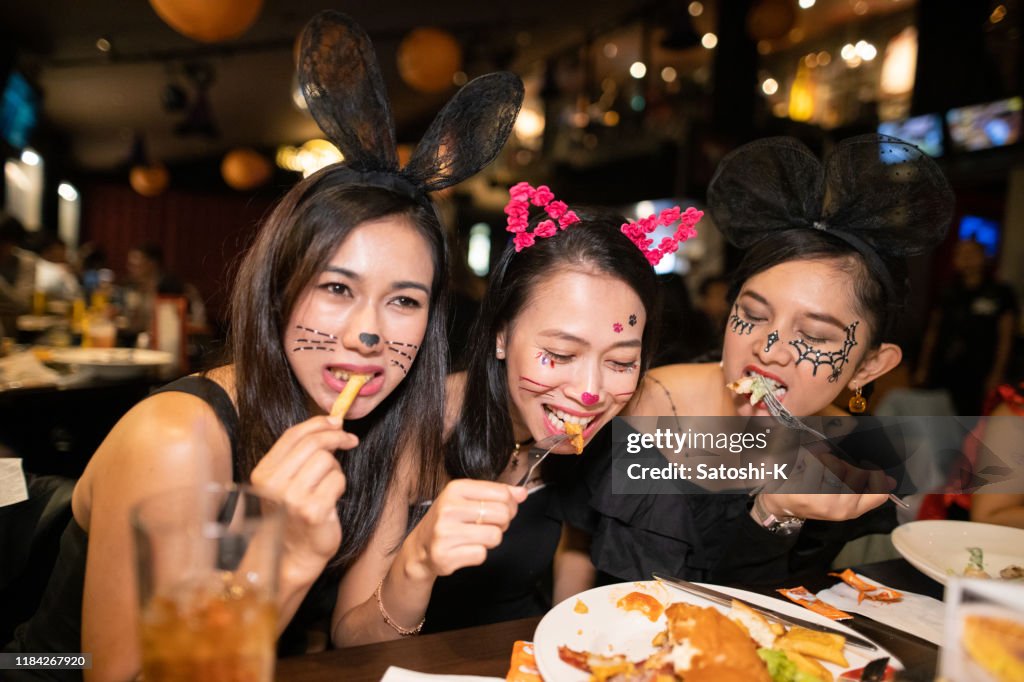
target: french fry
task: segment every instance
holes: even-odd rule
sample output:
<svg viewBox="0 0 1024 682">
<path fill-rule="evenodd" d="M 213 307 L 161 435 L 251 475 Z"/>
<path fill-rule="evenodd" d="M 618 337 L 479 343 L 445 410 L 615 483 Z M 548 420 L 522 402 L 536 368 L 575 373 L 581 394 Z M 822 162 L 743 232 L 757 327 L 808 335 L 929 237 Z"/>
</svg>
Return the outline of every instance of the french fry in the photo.
<svg viewBox="0 0 1024 682">
<path fill-rule="evenodd" d="M 785 652 L 788 659 L 801 671 L 817 678 L 823 682 L 833 682 L 834 679 L 830 671 L 817 661 L 812 658 L 809 658 L 798 652 L 791 650 Z"/>
<path fill-rule="evenodd" d="M 836 634 L 821 632 L 800 627 L 794 626 L 784 635 L 776 640 L 775 647 L 787 651 L 793 651 L 837 664 L 844 667 L 848 667 L 848 662 L 842 651 L 845 644 L 845 637 Z"/>
<path fill-rule="evenodd" d="M 372 376 L 365 374 L 352 374 L 345 386 L 332 406 L 330 414 L 333 417 L 339 417 L 344 418 L 360 390 L 369 380 Z"/>
<path fill-rule="evenodd" d="M 584 446 L 584 440 L 582 436 L 582 426 L 576 423 L 566 422 L 565 425 L 565 433 L 571 437 L 571 442 L 575 448 L 577 456 L 582 453 Z"/>
</svg>

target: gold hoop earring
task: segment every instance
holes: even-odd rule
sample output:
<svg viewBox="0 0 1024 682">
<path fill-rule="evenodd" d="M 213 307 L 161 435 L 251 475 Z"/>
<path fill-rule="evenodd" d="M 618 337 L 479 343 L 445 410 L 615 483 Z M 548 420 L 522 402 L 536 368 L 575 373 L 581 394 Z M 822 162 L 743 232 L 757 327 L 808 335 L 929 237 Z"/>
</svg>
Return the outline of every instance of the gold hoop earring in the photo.
<svg viewBox="0 0 1024 682">
<path fill-rule="evenodd" d="M 862 387 L 858 386 L 855 390 L 848 403 L 849 411 L 853 414 L 861 414 L 865 412 L 867 408 L 867 400 L 862 395 Z"/>
</svg>

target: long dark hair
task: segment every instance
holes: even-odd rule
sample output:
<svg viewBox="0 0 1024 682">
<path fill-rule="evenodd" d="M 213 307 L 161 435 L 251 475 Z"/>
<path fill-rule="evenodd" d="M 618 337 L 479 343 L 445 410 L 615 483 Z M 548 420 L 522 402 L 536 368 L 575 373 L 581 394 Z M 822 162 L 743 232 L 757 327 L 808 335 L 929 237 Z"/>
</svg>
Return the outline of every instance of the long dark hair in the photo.
<svg viewBox="0 0 1024 682">
<path fill-rule="evenodd" d="M 443 393 L 447 371 L 447 346 L 445 328 L 448 275 L 444 236 L 433 209 L 395 192 L 375 187 L 354 186 L 342 167 L 334 166 L 314 174 L 291 189 L 267 219 L 241 265 L 232 296 L 229 347 L 234 364 L 239 421 L 237 465 L 246 480 L 259 461 L 286 429 L 310 417 L 306 394 L 291 369 L 283 344 L 285 327 L 297 299 L 326 265 L 340 243 L 364 222 L 389 216 L 405 216 L 429 244 L 434 268 L 427 329 L 417 358 L 403 382 L 368 416 L 345 424 L 361 438 L 359 446 L 338 459 L 347 478 L 347 490 L 337 505 L 344 533 L 341 547 L 331 565 L 346 567 L 367 545 L 377 525 L 404 444 L 415 441 L 428 461 L 441 461 Z M 420 485 L 432 485 L 428 471 Z"/>
<path fill-rule="evenodd" d="M 783 263 L 804 260 L 833 261 L 836 267 L 849 276 L 848 294 L 853 296 L 858 311 L 865 319 L 868 328 L 869 348 L 876 348 L 883 342 L 892 341 L 900 315 L 904 310 L 909 293 L 909 281 L 905 259 L 880 255 L 878 260 L 867 259 L 847 242 L 824 231 L 810 230 L 790 230 L 779 232 L 750 246 L 731 278 L 731 287 L 728 295 L 730 303 L 734 302 L 742 287 L 751 277 Z M 891 277 L 892 287 L 890 292 L 881 283 L 885 276 Z M 887 269 L 888 274 L 878 271 L 883 267 Z"/>
<path fill-rule="evenodd" d="M 645 305 L 647 319 L 642 339 L 640 378 L 652 359 L 658 327 L 659 291 L 654 271 L 643 254 L 620 230 L 625 218 L 608 211 L 575 209 L 581 221 L 549 238 L 538 238 L 534 245 L 517 253 L 510 243 L 495 267 L 476 323 L 471 334 L 464 398 L 460 415 L 446 450 L 445 466 L 449 476 L 494 480 L 504 469 L 515 444 L 509 406 L 509 392 L 505 364 L 495 358 L 496 336 L 516 319 L 536 288 L 555 272 L 569 268 L 593 270 L 622 281 L 634 290 Z"/>
</svg>

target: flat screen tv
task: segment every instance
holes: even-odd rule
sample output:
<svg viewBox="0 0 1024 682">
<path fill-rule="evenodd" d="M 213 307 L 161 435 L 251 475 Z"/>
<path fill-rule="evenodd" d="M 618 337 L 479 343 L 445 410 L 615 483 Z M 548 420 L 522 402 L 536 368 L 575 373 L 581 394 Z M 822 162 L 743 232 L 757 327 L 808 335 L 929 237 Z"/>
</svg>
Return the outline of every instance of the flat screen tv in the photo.
<svg viewBox="0 0 1024 682">
<path fill-rule="evenodd" d="M 952 144 L 957 149 L 964 151 L 976 151 L 1015 144 L 1019 141 L 1021 130 L 1022 98 L 1017 97 L 995 102 L 952 109 L 947 114 L 947 123 Z"/>
<path fill-rule="evenodd" d="M 927 114 L 898 121 L 884 122 L 879 124 L 878 129 L 879 133 L 897 138 L 913 144 L 932 157 L 942 156 L 944 152 L 944 146 L 942 120 L 938 114 Z"/>
<path fill-rule="evenodd" d="M 0 139 L 19 151 L 27 146 L 31 134 L 38 120 L 39 97 L 36 91 L 18 71 L 11 71 L 0 93 Z"/>
</svg>

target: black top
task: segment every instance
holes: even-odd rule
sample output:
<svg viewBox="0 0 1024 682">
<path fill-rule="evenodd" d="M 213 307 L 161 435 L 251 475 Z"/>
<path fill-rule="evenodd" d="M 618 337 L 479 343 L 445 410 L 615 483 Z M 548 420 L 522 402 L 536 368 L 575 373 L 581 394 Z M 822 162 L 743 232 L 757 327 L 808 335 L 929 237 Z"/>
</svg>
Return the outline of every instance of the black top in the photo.
<svg viewBox="0 0 1024 682">
<path fill-rule="evenodd" d="M 939 309 L 942 315 L 930 370 L 931 385 L 949 390 L 958 414 L 973 415 L 981 413 L 986 380 L 995 360 L 998 338 L 998 321 L 1006 312 L 1015 313 L 1017 308 L 1016 300 L 1012 288 L 988 278 L 978 287 L 971 290 L 958 281 L 945 291 L 939 302 Z"/>
<path fill-rule="evenodd" d="M 499 546 L 489 551 L 483 565 L 460 569 L 451 575 L 439 578 L 435 582 L 426 614 L 423 632 L 437 632 L 540 615 L 550 608 L 551 575 L 553 560 L 561 534 L 561 523 L 546 514 L 555 492 L 552 484 L 533 490 L 519 507 Z"/>
<path fill-rule="evenodd" d="M 72 517 L 61 539 L 59 554 L 39 607 L 30 620 L 18 627 L 11 642 L 4 647 L 3 652 L 20 653 L 72 653 L 81 651 L 81 616 L 88 544 L 88 535 Z M 278 640 L 278 655 L 296 654 L 305 652 L 309 630 L 328 628 L 337 593 L 338 578 L 325 573 L 317 581 L 306 596 L 288 627 Z M 188 376 L 155 390 L 154 394 L 164 392 L 182 392 L 197 396 L 209 404 L 224 427 L 230 440 L 232 454 L 233 480 L 238 483 L 241 477 L 236 458 L 238 416 L 228 395 L 216 382 L 201 376 Z M 81 680 L 82 676 L 80 671 L 4 670 L 4 680 Z"/>
<path fill-rule="evenodd" d="M 570 485 L 562 486 L 555 509 L 559 518 L 591 535 L 591 558 L 599 574 L 598 583 L 649 580 L 655 571 L 694 581 L 772 585 L 781 584 L 788 576 L 810 570 L 827 568 L 847 540 L 872 532 L 888 532 L 896 525 L 893 505 L 885 505 L 857 519 L 839 523 L 808 521 L 797 535 L 781 536 L 759 526 L 749 515 L 752 497 L 744 493 L 697 494 L 688 482 L 677 483 L 678 494 L 634 494 L 612 493 L 612 425 L 607 425 L 589 444 Z"/>
</svg>

